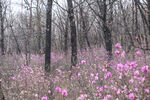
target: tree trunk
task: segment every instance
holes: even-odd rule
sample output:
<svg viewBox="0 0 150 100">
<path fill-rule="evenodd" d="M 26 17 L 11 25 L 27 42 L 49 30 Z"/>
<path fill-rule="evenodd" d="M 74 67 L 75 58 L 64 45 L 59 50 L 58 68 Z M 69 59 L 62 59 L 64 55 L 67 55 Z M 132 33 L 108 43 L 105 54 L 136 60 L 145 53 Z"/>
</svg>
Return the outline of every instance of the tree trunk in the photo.
<svg viewBox="0 0 150 100">
<path fill-rule="evenodd" d="M 150 36 L 150 0 L 147 0 L 148 12 L 148 24 L 149 34 Z"/>
<path fill-rule="evenodd" d="M 67 0 L 68 8 L 68 14 L 70 23 L 71 33 L 71 45 L 72 49 L 71 62 L 71 68 L 72 70 L 72 66 L 76 66 L 77 62 L 77 43 L 76 30 L 75 21 L 73 7 L 72 0 Z"/>
<path fill-rule="evenodd" d="M 4 17 L 2 13 L 3 13 L 2 2 L 1 0 L 0 3 L 0 12 L 1 26 L 1 52 L 3 56 L 5 54 L 4 47 Z"/>
<path fill-rule="evenodd" d="M 12 34 L 15 40 L 17 47 L 17 54 L 20 54 L 21 52 L 20 46 L 19 45 L 18 40 L 15 35 L 14 32 L 13 28 L 14 27 L 10 26 Z"/>
<path fill-rule="evenodd" d="M 50 69 L 51 59 L 51 34 L 52 26 L 51 28 L 52 24 L 52 6 L 53 0 L 48 0 L 47 2 L 48 4 L 47 11 L 46 26 L 46 41 L 45 56 L 45 72 L 48 74 L 50 74 L 51 68 Z"/>
<path fill-rule="evenodd" d="M 68 52 L 68 16 L 67 19 L 65 23 L 66 24 L 65 27 L 65 32 L 64 36 L 65 40 L 64 44 L 65 56 L 67 56 Z"/>
<path fill-rule="evenodd" d="M 82 36 L 82 41 L 83 45 L 82 43 L 83 47 L 82 48 L 86 50 L 86 41 L 89 48 L 91 48 L 90 45 L 89 38 L 88 40 L 88 36 L 87 32 L 88 34 L 87 29 L 85 19 L 83 7 L 83 5 L 81 3 L 80 9 L 80 13 L 82 25 L 82 33 L 80 34 L 84 34 L 80 36 Z M 82 2 L 82 1 L 83 0 L 79 1 Z"/>
<path fill-rule="evenodd" d="M 38 41 L 38 53 L 41 54 L 41 20 L 40 7 L 39 9 L 40 5 L 39 7 L 40 2 L 41 1 L 37 0 L 37 9 L 36 7 L 37 15 L 37 27 Z"/>
<path fill-rule="evenodd" d="M 112 55 L 112 35 L 110 30 L 108 26 L 107 25 L 107 9 L 106 0 L 104 0 L 103 3 L 104 3 L 103 8 L 103 21 L 102 19 L 103 23 L 103 30 L 105 42 L 106 49 L 108 53 L 108 58 L 111 59 Z"/>
</svg>

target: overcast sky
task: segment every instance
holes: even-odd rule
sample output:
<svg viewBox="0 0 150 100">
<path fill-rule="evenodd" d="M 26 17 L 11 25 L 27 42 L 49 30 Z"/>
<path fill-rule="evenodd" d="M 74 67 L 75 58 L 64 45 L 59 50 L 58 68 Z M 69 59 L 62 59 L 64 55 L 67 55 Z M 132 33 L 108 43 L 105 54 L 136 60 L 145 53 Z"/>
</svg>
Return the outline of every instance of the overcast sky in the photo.
<svg viewBox="0 0 150 100">
<path fill-rule="evenodd" d="M 19 12 L 17 11 L 21 12 L 21 5 L 24 0 L 11 0 L 11 6 L 13 10 L 13 12 L 17 12 L 15 13 Z M 58 1 L 59 5 L 61 5 L 62 6 L 65 2 L 67 0 L 56 0 L 54 1 Z M 31 0 L 27 0 L 29 1 Z M 54 6 L 53 8 L 55 8 Z"/>
</svg>

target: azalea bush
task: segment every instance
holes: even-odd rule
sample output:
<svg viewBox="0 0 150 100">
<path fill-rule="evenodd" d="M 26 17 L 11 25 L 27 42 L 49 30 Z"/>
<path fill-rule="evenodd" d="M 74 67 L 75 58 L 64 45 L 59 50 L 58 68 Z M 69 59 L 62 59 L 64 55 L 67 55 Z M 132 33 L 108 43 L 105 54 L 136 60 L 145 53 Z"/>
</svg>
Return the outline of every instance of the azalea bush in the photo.
<svg viewBox="0 0 150 100">
<path fill-rule="evenodd" d="M 83 59 L 79 65 L 75 67 L 73 67 L 73 74 L 70 81 L 68 78 L 70 78 L 65 76 L 68 73 L 68 76 L 69 76 L 69 72 L 65 72 L 63 72 L 59 69 L 57 69 L 58 73 L 57 80 L 58 82 L 55 83 L 59 83 L 63 81 L 68 83 L 69 87 L 68 86 L 69 94 L 72 95 L 78 95 L 80 99 L 93 100 L 121 100 L 125 99 L 136 100 L 145 100 L 150 99 L 150 92 L 149 75 L 150 77 L 149 68 L 149 64 L 147 63 L 143 63 L 145 59 L 143 57 L 141 51 L 136 51 L 135 54 L 135 59 L 128 60 L 130 59 L 127 56 L 119 43 L 118 43 L 114 46 L 116 47 L 116 51 L 114 51 L 114 56 L 112 61 L 108 62 L 106 62 L 103 58 L 103 62 L 99 61 L 98 63 L 94 63 L 92 64 L 87 60 Z M 60 88 L 61 87 L 65 86 L 60 84 Z M 100 58 L 93 58 L 95 60 Z"/>
<path fill-rule="evenodd" d="M 22 58 L 21 62 L 22 64 L 17 64 L 20 65 L 16 69 L 12 71 L 12 75 L 8 76 L 8 72 L 3 73 L 3 77 L 2 82 L 5 84 L 9 81 L 9 85 L 5 85 L 3 87 L 7 95 L 8 99 L 14 100 L 18 99 L 23 100 L 23 99 L 28 100 L 30 99 L 35 100 L 48 100 L 49 95 L 54 96 L 54 100 L 71 100 L 75 99 L 80 100 L 122 100 L 126 99 L 133 100 L 146 100 L 150 99 L 150 73 L 149 64 L 150 64 L 147 60 L 149 56 L 145 56 L 143 52 L 139 50 L 135 51 L 133 55 L 126 54 L 121 45 L 118 42 L 115 46 L 115 51 L 113 51 L 113 56 L 111 60 L 108 60 L 105 50 L 96 48 L 82 52 L 78 52 L 78 61 L 79 61 L 77 66 L 72 66 L 72 70 L 70 70 L 70 58 L 64 57 L 64 55 L 60 53 L 52 53 L 52 67 L 54 67 L 53 75 L 51 75 L 47 78 L 45 77 L 44 72 L 44 55 L 31 55 L 32 61 L 30 66 L 25 66 L 22 62 L 26 59 Z M 16 98 L 13 99 L 14 95 Z M 51 89 L 51 85 L 53 86 Z"/>
</svg>

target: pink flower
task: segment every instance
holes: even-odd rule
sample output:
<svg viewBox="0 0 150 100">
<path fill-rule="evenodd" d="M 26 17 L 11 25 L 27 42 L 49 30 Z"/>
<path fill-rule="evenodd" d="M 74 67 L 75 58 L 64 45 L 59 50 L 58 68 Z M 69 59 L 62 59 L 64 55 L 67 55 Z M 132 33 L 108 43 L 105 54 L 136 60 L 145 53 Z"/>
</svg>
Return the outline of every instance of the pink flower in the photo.
<svg viewBox="0 0 150 100">
<path fill-rule="evenodd" d="M 117 91 L 118 96 L 120 94 L 121 90 L 119 88 Z"/>
<path fill-rule="evenodd" d="M 136 67 L 137 65 L 137 63 L 136 62 L 132 62 L 129 64 L 133 67 Z"/>
<path fill-rule="evenodd" d="M 140 74 L 138 70 L 134 72 L 134 75 L 137 76 Z"/>
<path fill-rule="evenodd" d="M 143 72 L 148 72 L 149 71 L 148 67 L 150 66 L 145 65 L 147 66 L 143 66 L 141 70 Z"/>
<path fill-rule="evenodd" d="M 124 50 L 121 54 L 121 57 L 125 58 L 125 52 Z"/>
<path fill-rule="evenodd" d="M 80 75 L 82 74 L 78 73 L 78 77 L 82 76 Z"/>
<path fill-rule="evenodd" d="M 112 77 L 112 73 L 111 72 L 107 72 L 109 73 L 105 74 L 104 78 L 105 76 L 105 79 Z"/>
<path fill-rule="evenodd" d="M 111 100 L 111 97 L 113 96 L 109 95 L 106 95 L 103 100 Z"/>
<path fill-rule="evenodd" d="M 103 72 L 107 72 L 107 69 L 103 68 L 102 70 Z"/>
<path fill-rule="evenodd" d="M 38 96 L 38 94 L 35 94 L 36 99 Z"/>
<path fill-rule="evenodd" d="M 147 89 L 143 90 L 147 93 L 150 93 L 149 89 Z"/>
<path fill-rule="evenodd" d="M 121 71 L 122 71 L 124 66 L 122 65 L 124 64 L 119 63 L 121 64 L 117 64 L 117 69 Z"/>
<path fill-rule="evenodd" d="M 98 76 L 95 76 L 95 80 L 98 80 Z"/>
<path fill-rule="evenodd" d="M 133 89 L 137 92 L 140 90 L 137 88 Z"/>
<path fill-rule="evenodd" d="M 81 61 L 82 64 L 86 64 L 86 61 L 84 60 Z"/>
<path fill-rule="evenodd" d="M 102 87 L 100 87 L 99 90 L 101 92 L 103 92 L 104 88 Z"/>
<path fill-rule="evenodd" d="M 56 69 L 56 71 L 60 74 L 63 72 L 59 69 Z"/>
<path fill-rule="evenodd" d="M 103 95 L 100 93 L 97 95 L 100 97 Z"/>
<path fill-rule="evenodd" d="M 64 89 L 62 92 L 63 97 L 64 96 L 67 96 L 68 94 L 67 90 Z"/>
<path fill-rule="evenodd" d="M 121 43 L 116 43 L 115 46 L 116 48 L 121 49 L 122 48 L 120 44 Z"/>
<path fill-rule="evenodd" d="M 124 66 L 124 70 L 128 70 L 129 68 L 129 67 L 126 63 Z"/>
<path fill-rule="evenodd" d="M 116 50 L 115 53 L 116 55 L 120 55 L 120 51 Z"/>
<path fill-rule="evenodd" d="M 42 97 L 42 100 L 48 100 L 48 98 L 46 97 Z"/>
<path fill-rule="evenodd" d="M 130 93 L 129 95 L 129 99 L 132 100 L 134 100 L 135 96 L 134 93 Z"/>
<path fill-rule="evenodd" d="M 131 70 L 132 68 L 137 66 L 137 63 L 135 62 L 130 62 L 129 64 Z"/>
<path fill-rule="evenodd" d="M 136 40 L 138 38 L 135 36 L 132 38 Z"/>
<path fill-rule="evenodd" d="M 131 84 L 135 81 L 132 79 L 130 79 L 129 82 Z"/>
<path fill-rule="evenodd" d="M 60 87 L 56 87 L 55 90 L 57 92 L 61 92 L 61 88 Z"/>
<path fill-rule="evenodd" d="M 139 51 L 137 51 L 136 54 L 137 56 L 141 56 L 141 52 Z"/>
<path fill-rule="evenodd" d="M 90 77 L 93 78 L 94 76 L 93 72 L 92 74 L 91 72 Z"/>
<path fill-rule="evenodd" d="M 49 91 L 48 89 L 48 93 L 51 93 L 50 89 Z"/>
</svg>

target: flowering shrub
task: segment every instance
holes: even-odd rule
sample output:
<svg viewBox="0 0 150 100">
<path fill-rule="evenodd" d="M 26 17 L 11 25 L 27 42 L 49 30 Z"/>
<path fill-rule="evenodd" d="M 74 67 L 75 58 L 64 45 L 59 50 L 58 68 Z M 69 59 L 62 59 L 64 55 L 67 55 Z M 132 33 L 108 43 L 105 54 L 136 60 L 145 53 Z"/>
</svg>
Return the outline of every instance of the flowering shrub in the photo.
<svg viewBox="0 0 150 100">
<path fill-rule="evenodd" d="M 48 100 L 49 93 L 53 93 L 54 100 L 71 100 L 75 99 L 80 100 L 122 100 L 126 99 L 133 100 L 150 100 L 150 81 L 149 83 L 150 72 L 149 63 L 144 61 L 146 59 L 141 51 L 135 51 L 135 59 L 131 59 L 130 55 L 126 54 L 121 45 L 118 43 L 115 45 L 116 49 L 114 52 L 114 56 L 112 61 L 108 62 L 104 52 L 101 48 L 101 50 L 94 48 L 92 52 L 91 51 L 79 52 L 78 57 L 79 62 L 77 66 L 73 66 L 71 71 L 68 64 L 70 57 L 65 60 L 61 58 L 64 58 L 61 53 L 60 56 L 53 53 L 52 61 L 52 66 L 56 66 L 53 72 L 54 76 L 51 76 L 52 83 L 51 84 L 49 78 L 45 78 L 43 68 L 39 66 L 36 66 L 35 62 L 38 57 L 44 57 L 42 56 L 36 56 L 32 57 L 33 66 L 26 66 L 22 65 L 14 71 L 13 70 L 13 75 L 8 79 L 11 83 L 9 88 L 5 86 L 6 91 L 14 90 L 21 100 L 23 99 L 30 100 L 30 99 L 35 100 Z M 12 92 L 6 93 L 11 97 L 13 97 Z M 53 90 L 49 87 L 53 83 Z M 4 78 L 2 81 L 6 80 Z M 14 98 L 10 100 L 15 100 Z"/>
</svg>

